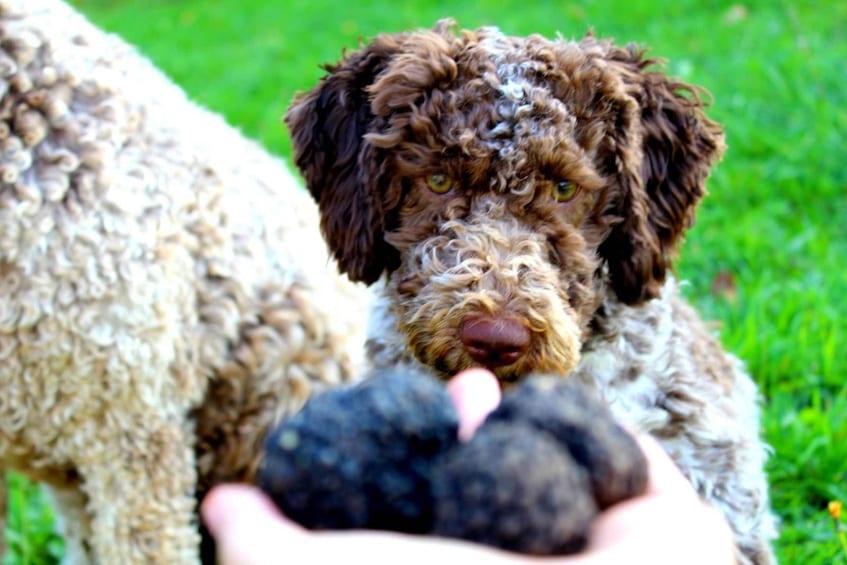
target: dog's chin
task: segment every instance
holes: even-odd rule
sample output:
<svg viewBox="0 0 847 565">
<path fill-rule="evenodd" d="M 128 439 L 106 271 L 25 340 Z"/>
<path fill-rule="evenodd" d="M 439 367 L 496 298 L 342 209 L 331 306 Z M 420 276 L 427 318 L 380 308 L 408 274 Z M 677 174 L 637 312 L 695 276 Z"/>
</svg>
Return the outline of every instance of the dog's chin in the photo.
<svg viewBox="0 0 847 565">
<path fill-rule="evenodd" d="M 569 364 L 551 364 L 534 366 L 526 363 L 518 365 L 491 368 L 487 367 L 482 367 L 491 371 L 496 377 L 502 388 L 506 388 L 517 383 L 533 374 L 542 374 L 553 375 L 565 378 L 574 368 Z"/>
<path fill-rule="evenodd" d="M 490 368 L 484 367 L 494 373 L 502 389 L 504 389 L 512 385 L 517 383 L 524 378 L 528 376 L 531 372 L 520 370 L 510 367 L 504 367 Z"/>
<path fill-rule="evenodd" d="M 566 361 L 562 360 L 556 361 L 548 359 L 541 361 L 534 361 L 530 359 L 523 359 L 508 365 L 490 366 L 475 361 L 464 355 L 455 355 L 449 360 L 443 359 L 429 363 L 419 357 L 418 361 L 431 367 L 442 380 L 448 380 L 457 374 L 465 370 L 479 368 L 487 370 L 494 374 L 502 388 L 506 388 L 533 374 L 540 374 L 555 375 L 564 378 L 574 369 L 578 360 Z"/>
</svg>

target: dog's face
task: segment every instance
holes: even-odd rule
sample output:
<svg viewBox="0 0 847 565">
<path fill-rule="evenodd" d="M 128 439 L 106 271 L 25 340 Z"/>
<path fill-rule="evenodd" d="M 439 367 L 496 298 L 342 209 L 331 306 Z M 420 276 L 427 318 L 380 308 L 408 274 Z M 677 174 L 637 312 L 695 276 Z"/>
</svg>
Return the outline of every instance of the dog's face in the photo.
<svg viewBox="0 0 847 565">
<path fill-rule="evenodd" d="M 647 68 L 650 64 L 635 47 L 621 48 L 588 37 L 580 43 L 507 37 L 490 28 L 455 35 L 446 22 L 429 31 L 380 36 L 333 67 L 317 87 L 296 99 L 286 118 L 293 137 L 297 163 L 321 209 L 323 232 L 340 266 L 351 279 L 372 283 L 385 274 L 394 312 L 411 353 L 446 376 L 473 365 L 489 366 L 502 380 L 512 380 L 532 371 L 569 372 L 575 365 L 603 297 L 611 292 L 624 303 L 637 304 L 657 295 L 674 247 L 691 220 L 710 168 L 724 147 L 720 128 L 704 116 L 698 91 Z"/>
</svg>

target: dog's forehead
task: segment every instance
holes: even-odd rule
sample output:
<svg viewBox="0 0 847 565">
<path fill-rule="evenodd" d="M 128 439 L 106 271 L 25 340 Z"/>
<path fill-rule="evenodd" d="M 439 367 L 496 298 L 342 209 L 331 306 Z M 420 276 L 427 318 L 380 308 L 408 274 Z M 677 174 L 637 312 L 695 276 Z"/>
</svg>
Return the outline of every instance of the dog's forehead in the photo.
<svg viewBox="0 0 847 565">
<path fill-rule="evenodd" d="M 591 108 L 595 90 L 580 86 L 598 78 L 599 68 L 581 43 L 547 39 L 540 36 L 516 37 L 507 35 L 494 28 L 481 28 L 459 34 L 426 32 L 407 37 L 381 77 L 371 88 L 374 114 L 380 117 L 368 139 L 382 148 L 393 150 L 398 162 L 409 163 L 411 167 L 433 168 L 443 166 L 445 156 L 454 156 L 455 167 L 476 178 L 489 180 L 494 191 L 530 190 L 530 185 L 515 187 L 515 179 L 530 183 L 538 172 L 549 178 L 587 179 L 584 184 L 591 184 L 593 148 L 585 146 L 583 131 L 588 123 L 607 124 L 614 121 L 602 117 Z"/>
<path fill-rule="evenodd" d="M 473 38 L 473 43 L 457 50 L 456 60 L 461 77 L 464 73 L 465 83 L 458 81 L 456 90 L 461 93 L 469 80 L 478 80 L 487 86 L 491 94 L 487 110 L 479 113 L 488 117 L 484 122 L 477 124 L 477 135 L 496 152 L 498 161 L 514 163 L 516 167 L 541 160 L 552 161 L 550 141 L 554 143 L 556 151 L 568 151 L 571 162 L 582 160 L 573 137 L 578 126 L 577 117 L 582 101 L 573 100 L 567 93 L 572 90 L 566 83 L 572 78 L 569 67 L 588 66 L 588 58 L 578 43 L 559 40 L 550 40 L 539 36 L 515 37 L 504 34 L 496 28 L 483 28 L 472 34 L 464 34 L 463 39 Z M 468 88 L 467 96 L 471 97 L 477 94 Z"/>
<path fill-rule="evenodd" d="M 466 107 L 469 100 L 482 104 L 502 101 L 531 104 L 543 98 L 551 98 L 566 102 L 582 93 L 590 96 L 590 89 L 573 88 L 586 78 L 586 70 L 600 71 L 592 62 L 597 59 L 596 45 L 532 35 L 526 37 L 508 36 L 495 27 L 485 27 L 456 34 L 448 29 L 412 33 L 397 42 L 397 48 L 381 77 L 371 88 L 372 95 L 386 104 L 377 103 L 373 110 L 378 115 L 385 115 L 406 105 L 402 102 L 415 100 L 415 106 L 422 101 L 411 94 L 417 90 L 417 96 L 429 96 L 437 91 L 450 93 L 449 100 L 456 101 L 459 107 Z M 400 99 L 388 101 L 378 93 L 387 86 L 402 86 Z"/>
<path fill-rule="evenodd" d="M 477 39 L 469 47 L 457 49 L 456 62 L 469 77 L 476 73 L 506 99 L 517 101 L 525 100 L 531 91 L 552 93 L 556 86 L 562 87 L 565 83 L 579 80 L 578 75 L 591 65 L 594 54 L 587 50 L 579 43 L 560 39 L 552 40 L 536 35 L 525 37 L 508 36 L 495 28 L 482 28 L 473 34 Z M 564 93 L 565 89 L 559 89 L 559 98 Z M 487 64 L 478 64 L 483 59 Z"/>
<path fill-rule="evenodd" d="M 575 126 L 575 118 L 567 100 L 555 95 L 555 80 L 551 78 L 551 68 L 555 65 L 553 52 L 560 47 L 541 37 L 520 38 L 504 35 L 495 28 L 485 28 L 477 48 L 492 65 L 494 72 L 483 72 L 480 78 L 499 95 L 495 100 L 496 113 L 501 128 L 509 127 L 513 138 L 538 134 L 543 122 L 570 130 Z M 515 128 L 518 122 L 524 124 L 524 128 Z"/>
<path fill-rule="evenodd" d="M 497 81 L 501 84 L 513 87 L 509 89 L 500 89 L 506 97 L 513 97 L 518 93 L 514 91 L 522 86 L 528 86 L 528 78 L 530 74 L 537 75 L 544 74 L 550 64 L 550 60 L 540 60 L 536 48 L 538 43 L 545 42 L 550 48 L 554 47 L 553 43 L 537 36 L 530 38 L 513 37 L 505 35 L 496 28 L 483 28 L 479 31 L 480 41 L 475 45 L 475 50 L 479 52 L 493 64 L 496 71 L 495 77 L 488 76 L 489 80 L 496 77 Z"/>
</svg>

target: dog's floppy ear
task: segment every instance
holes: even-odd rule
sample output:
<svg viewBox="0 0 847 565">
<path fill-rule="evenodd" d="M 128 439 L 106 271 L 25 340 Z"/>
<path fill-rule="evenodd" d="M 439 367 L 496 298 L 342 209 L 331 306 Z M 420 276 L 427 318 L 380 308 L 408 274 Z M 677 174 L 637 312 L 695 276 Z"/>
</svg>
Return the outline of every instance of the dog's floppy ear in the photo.
<svg viewBox="0 0 847 565">
<path fill-rule="evenodd" d="M 622 301 L 632 304 L 657 296 L 670 266 L 676 246 L 687 228 L 693 224 L 696 205 L 705 194 L 705 183 L 711 167 L 721 157 L 724 147 L 723 128 L 705 115 L 702 91 L 669 77 L 660 71 L 650 69 L 657 61 L 644 58 L 644 50 L 632 45 L 623 48 L 610 48 L 606 59 L 620 74 L 628 94 L 636 103 L 634 122 L 636 133 L 633 139 L 638 146 L 632 153 L 640 161 L 621 173 L 622 203 L 620 213 L 623 220 L 614 227 L 601 252 L 607 260 L 614 289 Z"/>
<path fill-rule="evenodd" d="M 344 57 L 338 64 L 325 66 L 328 73 L 313 89 L 296 97 L 284 118 L 292 135 L 295 163 L 304 175 L 308 189 L 320 207 L 322 232 L 341 270 L 352 280 L 373 284 L 387 268 L 387 262 L 396 252 L 383 241 L 383 214 L 379 197 L 370 189 L 374 164 L 369 145 L 364 138 L 373 119 L 368 89 L 398 48 L 397 36 L 384 35 L 379 37 L 362 49 Z"/>
</svg>

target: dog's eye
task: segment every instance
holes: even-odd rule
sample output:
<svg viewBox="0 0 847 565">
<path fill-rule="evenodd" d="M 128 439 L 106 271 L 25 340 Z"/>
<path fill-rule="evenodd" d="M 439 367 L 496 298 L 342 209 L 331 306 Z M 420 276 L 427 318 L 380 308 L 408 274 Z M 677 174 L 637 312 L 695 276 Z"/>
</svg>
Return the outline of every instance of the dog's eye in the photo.
<svg viewBox="0 0 847 565">
<path fill-rule="evenodd" d="M 443 174 L 435 174 L 427 176 L 426 181 L 429 188 L 434 192 L 438 194 L 444 194 L 450 191 L 453 187 L 453 180 L 449 177 Z"/>
<path fill-rule="evenodd" d="M 579 186 L 567 180 L 561 180 L 556 185 L 554 191 L 554 197 L 559 202 L 566 202 L 572 200 L 579 192 Z"/>
</svg>

